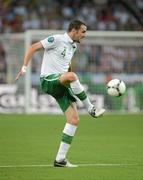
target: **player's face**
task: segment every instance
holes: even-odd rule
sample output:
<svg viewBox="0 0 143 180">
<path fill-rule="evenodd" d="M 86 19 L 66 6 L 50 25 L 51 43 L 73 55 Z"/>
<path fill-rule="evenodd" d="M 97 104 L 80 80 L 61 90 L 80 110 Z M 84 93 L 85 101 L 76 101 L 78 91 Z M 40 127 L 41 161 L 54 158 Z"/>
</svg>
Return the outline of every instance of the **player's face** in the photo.
<svg viewBox="0 0 143 180">
<path fill-rule="evenodd" d="M 86 35 L 87 27 L 85 25 L 81 25 L 80 29 L 79 30 L 75 30 L 74 39 L 72 39 L 76 42 L 79 42 L 80 44 L 80 42 Z"/>
</svg>

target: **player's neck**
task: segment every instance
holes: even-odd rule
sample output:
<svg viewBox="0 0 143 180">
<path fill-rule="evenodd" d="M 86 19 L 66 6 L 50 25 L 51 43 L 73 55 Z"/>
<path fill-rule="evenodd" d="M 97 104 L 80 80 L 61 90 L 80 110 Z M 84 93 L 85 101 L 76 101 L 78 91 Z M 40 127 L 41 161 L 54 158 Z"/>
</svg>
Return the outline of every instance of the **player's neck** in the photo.
<svg viewBox="0 0 143 180">
<path fill-rule="evenodd" d="M 71 32 L 67 32 L 68 36 L 74 41 L 74 34 Z"/>
</svg>

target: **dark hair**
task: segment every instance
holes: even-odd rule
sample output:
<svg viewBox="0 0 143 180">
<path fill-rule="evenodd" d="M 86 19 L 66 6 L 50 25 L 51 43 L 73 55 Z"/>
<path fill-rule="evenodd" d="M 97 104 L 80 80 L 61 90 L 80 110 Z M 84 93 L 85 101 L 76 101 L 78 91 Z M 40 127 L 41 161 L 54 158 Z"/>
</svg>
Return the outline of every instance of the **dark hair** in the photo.
<svg viewBox="0 0 143 180">
<path fill-rule="evenodd" d="M 79 30 L 81 26 L 81 25 L 85 25 L 85 26 L 87 25 L 83 22 L 79 20 L 74 20 L 69 24 L 68 31 L 69 33 L 72 29 Z"/>
</svg>

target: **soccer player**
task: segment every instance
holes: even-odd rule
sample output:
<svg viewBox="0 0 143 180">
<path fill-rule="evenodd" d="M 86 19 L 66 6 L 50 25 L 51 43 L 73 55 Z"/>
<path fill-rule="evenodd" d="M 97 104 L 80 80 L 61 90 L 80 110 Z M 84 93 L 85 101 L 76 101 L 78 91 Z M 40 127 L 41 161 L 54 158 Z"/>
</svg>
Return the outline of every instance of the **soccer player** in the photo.
<svg viewBox="0 0 143 180">
<path fill-rule="evenodd" d="M 88 112 L 92 117 L 96 118 L 102 115 L 105 111 L 105 109 L 95 107 L 90 101 L 76 73 L 71 71 L 71 61 L 74 54 L 77 48 L 77 43 L 81 43 L 80 42 L 86 35 L 87 28 L 86 24 L 78 20 L 75 20 L 70 23 L 66 33 L 62 34 L 52 35 L 38 42 L 33 44 L 28 50 L 25 56 L 23 65 L 21 69 L 17 75 L 16 80 L 18 80 L 20 76 L 23 76 L 26 72 L 28 64 L 32 57 L 35 52 L 39 50 L 44 49 L 44 54 L 42 63 L 40 79 L 41 85 L 42 90 L 46 93 L 51 95 L 55 98 L 66 117 L 66 122 L 65 126 L 63 130 L 62 137 L 59 149 L 56 158 L 54 162 L 54 166 L 59 167 L 76 167 L 76 165 L 71 164 L 66 158 L 67 153 L 69 149 L 76 131 L 79 121 L 79 117 L 76 105 L 76 97 L 80 99 L 83 103 Z"/>
</svg>

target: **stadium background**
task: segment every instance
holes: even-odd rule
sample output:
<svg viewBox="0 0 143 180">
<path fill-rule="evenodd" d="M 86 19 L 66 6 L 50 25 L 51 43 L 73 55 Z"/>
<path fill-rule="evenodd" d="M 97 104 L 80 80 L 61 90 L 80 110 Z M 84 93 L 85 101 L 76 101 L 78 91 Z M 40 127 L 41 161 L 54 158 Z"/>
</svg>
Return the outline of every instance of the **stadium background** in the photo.
<svg viewBox="0 0 143 180">
<path fill-rule="evenodd" d="M 127 31 L 133 31 L 135 32 L 142 31 L 143 27 L 141 21 L 143 17 L 143 2 L 140 0 L 135 1 L 131 0 L 126 1 L 122 0 L 118 1 L 114 0 L 91 1 L 89 2 L 85 0 L 69 1 L 64 0 L 58 1 L 42 1 L 40 2 L 35 0 L 31 1 L 1 1 L 0 22 L 0 31 L 1 35 L 0 40 L 0 81 L 1 85 L 0 108 L 0 112 L 25 112 L 24 101 L 24 80 L 16 84 L 14 80 L 15 76 L 21 65 L 25 50 L 25 45 L 24 32 L 29 29 L 37 30 L 65 30 L 70 20 L 75 19 L 80 19 L 86 22 L 88 26 L 88 30 L 95 31 Z M 115 46 L 92 44 L 81 44 L 75 57 L 73 63 L 73 68 L 79 75 L 82 82 L 85 86 L 92 97 L 92 101 L 100 106 L 105 106 L 108 110 L 125 112 L 123 111 L 135 112 L 142 111 L 143 105 L 142 99 L 143 83 L 142 77 L 143 69 L 143 61 L 142 46 L 135 47 L 138 42 L 135 41 L 135 46 L 125 46 L 121 45 Z M 40 53 L 35 55 L 32 64 L 32 73 L 30 81 L 32 82 L 33 92 L 33 99 L 31 103 L 35 107 L 35 112 L 39 111 L 46 112 L 58 112 L 58 108 L 51 99 L 47 101 L 44 109 L 40 107 L 36 94 L 40 95 L 39 78 L 41 61 L 42 57 Z M 108 96 L 106 90 L 106 83 L 112 78 L 118 78 L 118 77 L 125 81 L 127 85 L 127 93 L 122 97 L 117 99 Z M 46 37 L 46 35 L 37 39 L 33 39 L 33 42 Z M 78 108 L 84 109 L 80 103 Z M 54 105 L 57 110 L 52 110 Z M 94 102 L 95 98 L 100 99 Z M 39 31 L 39 35 L 43 33 Z M 43 99 L 41 104 L 44 104 Z M 11 88 L 10 91 L 9 84 Z M 49 99 L 50 97 L 45 97 Z"/>
<path fill-rule="evenodd" d="M 129 38 L 116 38 L 115 43 L 121 42 L 122 46 L 107 45 L 103 46 L 97 43 L 97 39 L 93 38 L 88 39 L 94 43 L 84 43 L 80 45 L 73 62 L 73 68 L 79 75 L 94 104 L 97 98 L 99 105 L 104 105 L 107 110 L 105 116 L 96 120 L 85 114 L 80 115 L 80 124 L 69 155 L 71 161 L 81 165 L 75 169 L 56 169 L 52 167 L 54 158 L 60 142 L 60 137 L 65 121 L 64 115 L 54 115 L 60 111 L 51 97 L 42 94 L 39 85 L 39 79 L 41 59 L 42 52 L 35 55 L 32 64 L 32 73 L 29 79 L 32 83 L 32 89 L 30 89 L 33 108 L 30 112 L 41 113 L 39 114 L 25 114 L 25 79 L 21 78 L 16 84 L 14 79 L 21 66 L 25 49 L 25 32 L 29 29 L 38 30 L 38 34 L 34 36 L 33 42 L 42 37 L 43 30 L 65 30 L 70 20 L 78 18 L 86 22 L 89 30 L 101 32 L 123 32 L 128 35 L 128 31 L 138 34 L 142 34 L 143 4 L 143 0 L 53 0 L 1 0 L 0 3 L 0 179 L 5 180 L 48 180 L 46 179 L 66 180 L 143 180 L 143 117 L 142 113 L 143 107 L 143 51 L 142 38 Z M 125 81 L 127 85 L 127 91 L 123 97 L 117 98 L 107 96 L 105 82 L 114 77 L 119 77 Z M 81 113 L 84 109 L 79 102 L 78 107 Z M 128 44 L 128 40 L 131 39 L 134 45 Z M 114 38 L 108 39 L 114 42 Z"/>
</svg>

